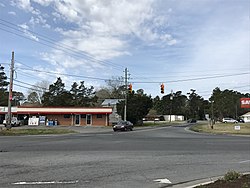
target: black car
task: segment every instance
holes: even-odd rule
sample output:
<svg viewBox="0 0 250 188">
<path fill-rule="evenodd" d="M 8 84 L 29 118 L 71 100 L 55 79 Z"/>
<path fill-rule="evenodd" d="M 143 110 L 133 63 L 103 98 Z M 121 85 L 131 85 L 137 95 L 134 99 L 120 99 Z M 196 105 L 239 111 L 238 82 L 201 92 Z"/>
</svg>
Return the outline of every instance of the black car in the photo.
<svg viewBox="0 0 250 188">
<path fill-rule="evenodd" d="M 118 123 L 113 126 L 113 130 L 116 131 L 120 130 L 121 131 L 125 131 L 129 130 L 132 131 L 133 129 L 133 123 L 132 123 L 129 121 L 119 121 Z"/>
<path fill-rule="evenodd" d="M 195 119 L 189 119 L 188 118 L 187 123 L 196 123 L 198 121 Z"/>
<path fill-rule="evenodd" d="M 244 123 L 246 122 L 242 119 L 238 119 L 236 120 L 240 123 Z"/>
</svg>

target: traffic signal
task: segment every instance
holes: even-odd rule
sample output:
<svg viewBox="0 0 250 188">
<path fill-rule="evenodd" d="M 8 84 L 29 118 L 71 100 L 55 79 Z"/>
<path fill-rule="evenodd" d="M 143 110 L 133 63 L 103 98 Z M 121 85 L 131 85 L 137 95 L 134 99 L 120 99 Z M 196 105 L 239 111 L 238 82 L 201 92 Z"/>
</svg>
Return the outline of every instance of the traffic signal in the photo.
<svg viewBox="0 0 250 188">
<path fill-rule="evenodd" d="M 164 94 L 164 84 L 162 82 L 161 87 L 161 93 Z"/>
<path fill-rule="evenodd" d="M 132 84 L 129 84 L 128 90 L 129 88 L 129 93 L 132 93 Z"/>
</svg>

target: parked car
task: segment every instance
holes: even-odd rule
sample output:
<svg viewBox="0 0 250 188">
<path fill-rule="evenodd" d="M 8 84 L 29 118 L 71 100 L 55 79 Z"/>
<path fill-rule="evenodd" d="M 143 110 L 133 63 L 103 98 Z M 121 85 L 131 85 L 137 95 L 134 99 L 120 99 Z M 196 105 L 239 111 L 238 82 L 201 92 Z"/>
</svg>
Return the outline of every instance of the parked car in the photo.
<svg viewBox="0 0 250 188">
<path fill-rule="evenodd" d="M 11 122 L 11 126 L 15 127 L 16 126 L 20 126 L 20 121 L 16 118 L 18 117 L 12 117 Z M 3 124 L 6 128 L 7 124 L 7 120 L 3 120 Z"/>
<path fill-rule="evenodd" d="M 196 123 L 198 121 L 195 119 L 189 119 L 188 118 L 187 123 Z"/>
<path fill-rule="evenodd" d="M 120 130 L 121 131 L 125 131 L 129 130 L 132 131 L 133 129 L 133 123 L 132 123 L 129 121 L 119 121 L 118 123 L 113 126 L 113 130 L 116 131 Z"/>
<path fill-rule="evenodd" d="M 242 119 L 238 119 L 236 120 L 240 123 L 244 123 L 246 122 Z"/>
<path fill-rule="evenodd" d="M 224 123 L 237 123 L 238 121 L 232 118 L 223 118 L 222 121 Z"/>
</svg>

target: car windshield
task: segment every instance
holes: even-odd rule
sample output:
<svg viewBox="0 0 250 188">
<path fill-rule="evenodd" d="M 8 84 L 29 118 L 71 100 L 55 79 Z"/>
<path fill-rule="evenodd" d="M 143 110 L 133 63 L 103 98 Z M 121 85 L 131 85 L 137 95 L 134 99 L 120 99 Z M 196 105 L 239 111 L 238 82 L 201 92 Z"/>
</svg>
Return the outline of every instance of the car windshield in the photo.
<svg viewBox="0 0 250 188">
<path fill-rule="evenodd" d="M 124 121 L 118 121 L 117 125 L 118 124 L 126 124 L 126 122 Z"/>
</svg>

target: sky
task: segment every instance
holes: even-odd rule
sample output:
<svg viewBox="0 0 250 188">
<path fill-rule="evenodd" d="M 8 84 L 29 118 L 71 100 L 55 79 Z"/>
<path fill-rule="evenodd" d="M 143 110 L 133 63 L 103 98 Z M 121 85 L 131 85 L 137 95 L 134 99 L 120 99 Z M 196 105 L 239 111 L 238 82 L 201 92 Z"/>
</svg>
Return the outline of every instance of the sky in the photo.
<svg viewBox="0 0 250 188">
<path fill-rule="evenodd" d="M 145 93 L 153 97 L 157 95 L 161 97 L 171 92 L 182 91 L 185 96 L 191 89 L 195 89 L 197 94 L 206 99 L 210 97 L 214 88 L 235 90 L 244 93 L 250 93 L 250 24 L 249 20 L 250 0 L 142 0 L 138 1 L 132 0 L 0 0 L 0 62 L 5 68 L 5 73 L 9 76 L 11 53 L 15 51 L 15 59 L 14 90 L 26 94 L 28 89 L 39 82 L 46 81 L 52 84 L 60 77 L 65 84 L 68 91 L 73 83 L 83 81 L 87 87 L 92 86 L 97 90 L 107 86 L 106 80 L 124 77 L 124 70 L 128 68 L 128 83 L 132 84 L 134 90 L 143 89 Z M 160 94 L 160 86 L 163 82 L 165 89 L 165 94 Z"/>
</svg>

